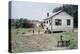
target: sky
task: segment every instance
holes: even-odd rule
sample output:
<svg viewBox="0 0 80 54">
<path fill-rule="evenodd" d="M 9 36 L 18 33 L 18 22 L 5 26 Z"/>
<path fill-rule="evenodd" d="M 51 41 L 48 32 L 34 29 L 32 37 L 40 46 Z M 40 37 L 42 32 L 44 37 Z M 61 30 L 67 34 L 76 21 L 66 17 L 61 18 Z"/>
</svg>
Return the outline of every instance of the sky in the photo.
<svg viewBox="0 0 80 54">
<path fill-rule="evenodd" d="M 11 11 L 12 13 L 12 18 L 16 19 L 17 17 L 17 19 L 24 18 L 31 20 L 37 20 L 41 21 L 47 17 L 47 13 L 48 11 L 51 15 L 54 8 L 62 6 L 62 4 L 58 4 L 50 3 L 43 3 L 37 2 L 33 2 L 19 1 L 12 1 L 12 7 L 11 5 L 12 9 Z"/>
</svg>

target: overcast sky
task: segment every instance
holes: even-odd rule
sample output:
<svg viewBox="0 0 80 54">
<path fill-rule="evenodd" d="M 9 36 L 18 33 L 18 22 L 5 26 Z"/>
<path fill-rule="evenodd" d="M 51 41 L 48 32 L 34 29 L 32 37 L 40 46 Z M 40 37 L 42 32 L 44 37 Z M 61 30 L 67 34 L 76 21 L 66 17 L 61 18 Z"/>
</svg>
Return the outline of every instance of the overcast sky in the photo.
<svg viewBox="0 0 80 54">
<path fill-rule="evenodd" d="M 58 4 L 50 3 L 39 3 L 33 2 L 19 1 L 13 1 L 12 4 L 12 18 L 25 18 L 33 20 L 40 20 L 40 21 L 47 17 L 47 12 L 52 13 L 52 12 L 54 8 L 62 6 L 62 4 Z"/>
</svg>

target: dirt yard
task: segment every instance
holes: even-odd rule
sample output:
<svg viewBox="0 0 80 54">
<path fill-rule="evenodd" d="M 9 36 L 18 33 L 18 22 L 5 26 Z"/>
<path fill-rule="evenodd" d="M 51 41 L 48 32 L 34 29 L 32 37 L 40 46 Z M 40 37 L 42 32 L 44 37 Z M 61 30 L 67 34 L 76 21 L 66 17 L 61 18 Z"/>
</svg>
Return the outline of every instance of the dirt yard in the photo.
<svg viewBox="0 0 80 54">
<path fill-rule="evenodd" d="M 11 40 L 12 46 L 12 52 L 27 52 L 40 51 L 54 50 L 57 50 L 64 49 L 62 50 L 66 49 L 70 49 L 66 47 L 57 47 L 57 41 L 60 40 L 60 35 L 63 35 L 64 37 L 64 39 L 71 39 L 71 38 L 75 39 L 76 43 L 77 41 L 77 32 L 74 33 L 70 32 L 56 33 L 49 34 L 41 33 L 37 34 L 39 33 L 33 34 L 31 32 L 31 35 L 29 31 L 29 33 L 25 31 L 23 34 L 23 32 L 21 33 L 20 31 L 16 33 L 16 31 L 12 31 L 12 36 L 11 34 L 12 42 Z M 28 36 L 28 34 L 29 34 L 29 35 Z"/>
</svg>

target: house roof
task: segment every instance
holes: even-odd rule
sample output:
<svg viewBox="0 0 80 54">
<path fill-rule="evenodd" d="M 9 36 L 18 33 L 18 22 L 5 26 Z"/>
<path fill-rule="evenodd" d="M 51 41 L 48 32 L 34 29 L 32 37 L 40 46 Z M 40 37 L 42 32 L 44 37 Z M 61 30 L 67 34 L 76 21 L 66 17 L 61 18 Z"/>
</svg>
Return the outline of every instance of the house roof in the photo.
<svg viewBox="0 0 80 54">
<path fill-rule="evenodd" d="M 49 19 L 55 16 L 64 11 L 63 9 L 59 11 L 54 13 L 45 19 L 43 20 L 45 20 Z"/>
</svg>

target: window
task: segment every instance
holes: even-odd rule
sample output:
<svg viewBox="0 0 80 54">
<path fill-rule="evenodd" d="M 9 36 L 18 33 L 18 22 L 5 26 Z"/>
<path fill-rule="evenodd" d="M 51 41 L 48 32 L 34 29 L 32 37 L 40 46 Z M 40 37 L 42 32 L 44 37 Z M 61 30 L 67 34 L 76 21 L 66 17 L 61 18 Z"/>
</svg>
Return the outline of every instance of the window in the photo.
<svg viewBox="0 0 80 54">
<path fill-rule="evenodd" d="M 61 19 L 55 19 L 55 25 L 61 25 L 62 23 L 61 24 Z"/>
<path fill-rule="evenodd" d="M 48 25 L 48 20 L 47 23 Z"/>
<path fill-rule="evenodd" d="M 67 19 L 67 25 L 70 25 L 70 19 Z"/>
</svg>

